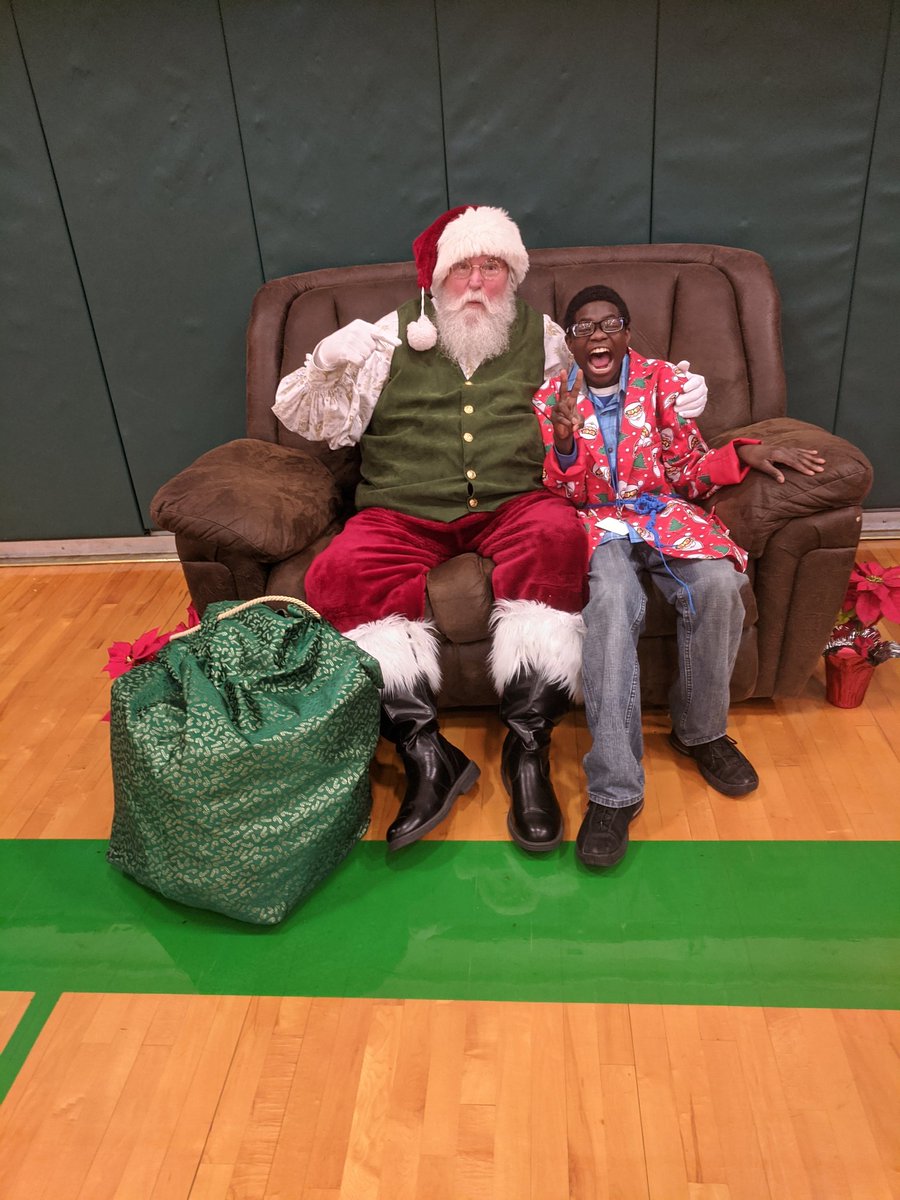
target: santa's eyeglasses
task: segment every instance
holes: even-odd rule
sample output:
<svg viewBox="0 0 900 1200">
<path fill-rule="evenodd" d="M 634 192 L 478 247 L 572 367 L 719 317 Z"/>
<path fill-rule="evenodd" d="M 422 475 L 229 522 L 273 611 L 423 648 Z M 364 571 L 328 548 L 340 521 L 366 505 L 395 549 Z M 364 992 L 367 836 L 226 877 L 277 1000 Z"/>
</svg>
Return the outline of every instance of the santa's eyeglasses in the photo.
<svg viewBox="0 0 900 1200">
<path fill-rule="evenodd" d="M 574 323 L 567 331 L 573 338 L 582 338 L 591 336 L 597 328 L 606 333 L 611 334 L 620 332 L 625 326 L 625 319 L 620 316 L 608 316 L 599 321 L 583 320 Z"/>
<path fill-rule="evenodd" d="M 477 268 L 484 279 L 494 279 L 507 270 L 507 265 L 504 261 L 493 258 L 488 258 L 479 264 L 464 260 L 453 264 L 449 270 L 448 275 L 455 279 L 468 279 Z"/>
</svg>

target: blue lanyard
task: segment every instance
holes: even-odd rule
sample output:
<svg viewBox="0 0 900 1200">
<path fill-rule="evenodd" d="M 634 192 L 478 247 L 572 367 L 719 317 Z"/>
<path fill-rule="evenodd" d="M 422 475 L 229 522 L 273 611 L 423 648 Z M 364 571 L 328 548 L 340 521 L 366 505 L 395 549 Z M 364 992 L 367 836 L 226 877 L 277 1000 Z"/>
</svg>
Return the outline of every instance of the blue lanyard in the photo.
<svg viewBox="0 0 900 1200">
<path fill-rule="evenodd" d="M 665 510 L 666 499 L 680 499 L 676 496 L 663 496 L 651 493 L 643 493 L 633 498 L 617 498 L 616 506 L 632 508 L 636 514 L 647 515 L 651 518 L 646 527 L 652 535 L 655 547 L 660 554 L 665 570 L 684 590 L 687 596 L 689 610 L 693 615 L 696 611 L 689 586 L 670 568 L 665 553 L 661 547 L 659 534 L 656 526 L 659 513 Z M 588 509 L 596 509 L 610 506 L 606 501 L 602 503 L 590 503 L 579 506 Z"/>
</svg>

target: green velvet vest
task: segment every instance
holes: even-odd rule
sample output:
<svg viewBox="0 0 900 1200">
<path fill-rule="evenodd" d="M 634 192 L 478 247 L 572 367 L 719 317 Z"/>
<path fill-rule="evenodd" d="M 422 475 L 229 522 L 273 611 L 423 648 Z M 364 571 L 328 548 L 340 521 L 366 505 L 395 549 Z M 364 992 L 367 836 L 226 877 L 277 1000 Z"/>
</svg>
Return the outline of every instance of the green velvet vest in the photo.
<svg viewBox="0 0 900 1200">
<path fill-rule="evenodd" d="M 361 480 L 356 493 L 357 508 L 383 507 L 417 517 L 448 522 L 466 514 L 493 510 L 512 497 L 540 488 L 544 454 L 539 425 L 531 404 L 532 395 L 542 383 L 545 357 L 542 317 L 518 299 L 507 353 L 480 366 L 468 382 L 457 364 L 445 357 L 437 348 L 422 352 L 411 350 L 406 341 L 406 326 L 419 316 L 419 301 L 413 300 L 399 308 L 399 335 L 403 342 L 393 353 L 390 374 L 361 443 Z"/>
</svg>

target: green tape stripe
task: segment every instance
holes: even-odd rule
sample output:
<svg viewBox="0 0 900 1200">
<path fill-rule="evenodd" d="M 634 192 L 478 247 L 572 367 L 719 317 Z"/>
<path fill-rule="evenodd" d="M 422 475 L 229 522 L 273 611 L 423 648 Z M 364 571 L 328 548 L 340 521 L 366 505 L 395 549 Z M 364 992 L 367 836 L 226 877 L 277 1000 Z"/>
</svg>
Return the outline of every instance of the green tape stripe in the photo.
<svg viewBox="0 0 900 1200">
<path fill-rule="evenodd" d="M 890 843 L 637 842 L 621 865 L 604 873 L 589 872 L 576 861 L 571 843 L 544 857 L 529 857 L 507 843 L 421 843 L 390 857 L 381 843 L 360 843 L 340 869 L 279 927 L 256 927 L 163 900 L 106 865 L 104 842 L 13 841 L 0 844 L 0 988 L 49 994 L 83 991 L 352 996 L 868 1008 L 900 1008 L 900 915 L 896 848 Z"/>
<path fill-rule="evenodd" d="M 58 993 L 44 993 L 34 995 L 14 1031 L 0 1055 L 0 1102 L 4 1099 L 45 1024 L 59 997 Z"/>
</svg>

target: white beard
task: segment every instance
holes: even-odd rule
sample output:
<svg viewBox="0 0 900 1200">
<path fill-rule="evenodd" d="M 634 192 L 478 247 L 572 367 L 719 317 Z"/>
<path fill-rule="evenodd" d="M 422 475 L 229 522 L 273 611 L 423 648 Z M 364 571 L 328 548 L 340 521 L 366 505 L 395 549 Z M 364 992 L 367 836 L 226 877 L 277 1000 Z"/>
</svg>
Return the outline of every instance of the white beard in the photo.
<svg viewBox="0 0 900 1200">
<path fill-rule="evenodd" d="M 436 286 L 432 291 L 439 345 L 444 354 L 459 365 L 466 373 L 471 374 L 484 362 L 502 354 L 508 349 L 511 326 L 516 315 L 515 292 L 511 285 L 501 297 L 490 300 L 480 292 L 468 291 L 458 299 L 447 296 L 442 288 Z M 480 301 L 484 308 L 467 309 L 466 305 L 473 300 Z"/>
</svg>

